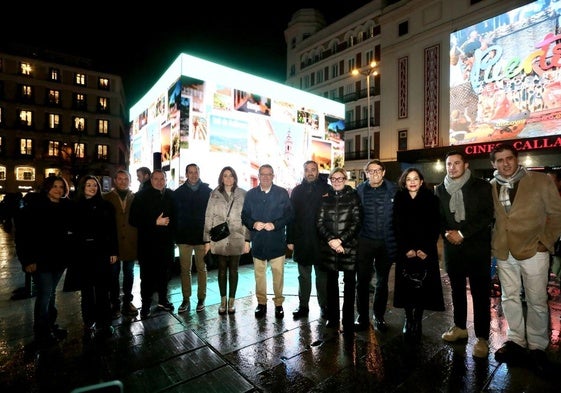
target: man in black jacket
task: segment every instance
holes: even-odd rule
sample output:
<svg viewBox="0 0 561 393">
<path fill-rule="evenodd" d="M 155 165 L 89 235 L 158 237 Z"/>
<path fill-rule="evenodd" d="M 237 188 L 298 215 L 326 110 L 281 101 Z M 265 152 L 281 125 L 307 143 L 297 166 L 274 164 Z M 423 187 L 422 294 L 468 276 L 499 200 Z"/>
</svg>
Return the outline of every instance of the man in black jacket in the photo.
<svg viewBox="0 0 561 393">
<path fill-rule="evenodd" d="M 161 170 L 154 170 L 151 176 L 151 187 L 136 194 L 131 206 L 129 223 L 138 229 L 138 258 L 141 280 L 140 289 L 142 301 L 141 318 L 148 318 L 151 313 L 151 303 L 154 292 L 158 292 L 158 309 L 166 311 L 172 311 L 173 307 L 168 298 L 168 286 L 172 266 L 175 256 L 175 249 L 173 233 L 175 214 L 172 191 L 166 187 L 166 174 Z"/>
<path fill-rule="evenodd" d="M 436 187 L 436 194 L 440 200 L 441 234 L 444 240 L 444 255 L 445 267 L 450 280 L 454 319 L 454 325 L 442 335 L 442 339 L 449 342 L 468 339 L 466 323 L 468 310 L 467 306 L 466 279 L 469 279 L 469 286 L 473 302 L 474 328 L 477 340 L 473 348 L 473 357 L 486 358 L 488 354 L 488 343 L 490 323 L 490 290 L 491 277 L 490 273 L 491 253 L 491 226 L 494 214 L 490 182 L 472 175 L 463 153 L 456 151 L 452 151 L 446 154 L 446 175 L 443 182 Z"/>
<path fill-rule="evenodd" d="M 287 248 L 293 252 L 293 260 L 298 263 L 299 301 L 299 307 L 292 312 L 295 320 L 309 315 L 309 302 L 312 285 L 312 266 L 314 267 L 317 298 L 321 311 L 321 317 L 325 319 L 327 315 L 326 273 L 318 268 L 319 262 L 319 239 L 316 224 L 318 210 L 321 204 L 322 198 L 329 190 L 328 183 L 320 178 L 318 164 L 312 160 L 304 162 L 304 180 L 292 190 L 291 197 L 294 213 L 294 220 L 287 226 Z"/>
</svg>

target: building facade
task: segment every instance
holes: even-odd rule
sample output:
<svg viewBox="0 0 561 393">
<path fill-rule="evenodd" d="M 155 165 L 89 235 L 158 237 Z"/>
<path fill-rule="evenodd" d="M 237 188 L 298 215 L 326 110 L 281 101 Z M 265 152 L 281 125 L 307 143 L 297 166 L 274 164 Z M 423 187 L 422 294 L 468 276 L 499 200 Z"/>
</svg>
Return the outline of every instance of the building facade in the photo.
<svg viewBox="0 0 561 393">
<path fill-rule="evenodd" d="M 411 0 L 391 1 L 373 1 L 327 26 L 320 13 L 312 9 L 297 10 L 285 31 L 287 47 L 287 84 L 345 103 L 346 108 L 345 145 L 345 167 L 357 182 L 361 179 L 360 170 L 366 162 L 365 148 L 370 138 L 370 157 L 380 159 L 386 163 L 389 177 L 396 178 L 405 167 L 415 165 L 423 170 L 428 183 L 439 183 L 445 175 L 444 156 L 452 148 L 463 151 L 470 156 L 471 167 L 479 176 L 490 177 L 489 150 L 499 141 L 513 142 L 522 150 L 521 162 L 532 169 L 559 165 L 560 131 L 534 133 L 536 123 L 558 115 L 553 105 L 536 108 L 538 95 L 526 89 L 513 88 L 502 78 L 502 86 L 491 81 L 490 71 L 481 71 L 481 83 L 509 95 L 511 108 L 517 106 L 520 113 L 483 123 L 483 98 L 475 105 L 471 121 L 479 126 L 454 133 L 456 111 L 450 109 L 452 101 L 457 100 L 452 84 L 453 74 L 456 70 L 451 54 L 455 32 L 481 29 L 479 39 L 487 38 L 489 47 L 494 45 L 513 57 L 522 46 L 521 40 L 527 40 L 530 51 L 545 36 L 541 32 L 555 34 L 559 31 L 559 2 L 512 0 Z M 516 137 L 511 131 L 519 116 L 526 113 L 531 102 L 534 113 L 527 122 L 534 126 Z M 523 77 L 544 86 L 542 73 L 535 67 Z M 551 49 L 556 41 L 544 50 L 547 65 L 541 67 L 557 69 Z M 526 39 L 527 26 L 547 20 L 543 27 L 531 30 L 535 37 Z M 378 76 L 367 76 L 371 59 L 376 60 Z M 455 137 L 481 135 L 486 129 L 490 130 L 483 137 L 460 140 Z M 524 107 L 513 97 L 516 92 L 527 101 Z M 559 83 L 559 77 L 550 70 L 548 77 Z M 364 94 L 366 83 L 370 81 L 370 94 Z M 356 76 L 350 72 L 356 68 L 362 72 Z M 522 11 L 529 17 L 523 21 Z M 370 113 L 370 128 L 366 119 Z"/>
<path fill-rule="evenodd" d="M 124 90 L 121 77 L 95 70 L 87 59 L 30 47 L 11 46 L 0 50 L 0 198 L 7 193 L 26 192 L 35 188 L 50 174 L 63 175 L 73 186 L 81 175 L 93 174 L 99 177 L 105 191 L 111 187 L 110 177 L 118 168 L 128 168 L 129 146 Z"/>
</svg>

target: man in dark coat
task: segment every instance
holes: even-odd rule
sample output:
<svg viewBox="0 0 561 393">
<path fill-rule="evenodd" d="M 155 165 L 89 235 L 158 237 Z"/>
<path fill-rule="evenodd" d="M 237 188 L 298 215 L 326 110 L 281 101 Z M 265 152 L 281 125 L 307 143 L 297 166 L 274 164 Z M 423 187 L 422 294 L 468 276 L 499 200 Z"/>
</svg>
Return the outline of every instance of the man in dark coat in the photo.
<svg viewBox="0 0 561 393">
<path fill-rule="evenodd" d="M 175 207 L 177 214 L 175 239 L 179 249 L 180 259 L 180 270 L 183 300 L 178 310 L 180 313 L 190 311 L 190 297 L 192 293 L 192 257 L 194 252 L 197 272 L 197 301 L 196 312 L 204 311 L 207 285 L 207 268 L 204 260 L 205 254 L 205 243 L 203 239 L 205 220 L 205 215 L 208 203 L 212 190 L 207 183 L 202 182 L 200 178 L 200 168 L 195 163 L 187 164 L 185 171 L 186 181 L 173 192 Z"/>
<path fill-rule="evenodd" d="M 290 197 L 294 211 L 294 220 L 287 226 L 287 242 L 288 249 L 293 251 L 293 260 L 298 263 L 299 301 L 299 307 L 292 313 L 295 319 L 307 316 L 309 312 L 309 302 L 312 285 L 312 266 L 314 267 L 317 298 L 321 311 L 321 316 L 325 319 L 327 315 L 326 273 L 318 268 L 319 262 L 319 239 L 316 226 L 317 214 L 323 197 L 329 190 L 329 185 L 319 177 L 319 171 L 318 164 L 314 161 L 305 161 L 304 166 L 304 180 L 293 189 Z"/>
<path fill-rule="evenodd" d="M 466 277 L 469 279 L 469 285 L 473 302 L 474 328 L 477 339 L 473 349 L 473 357 L 486 358 L 488 354 L 488 343 L 490 323 L 490 297 L 491 229 L 494 213 L 490 182 L 473 176 L 462 152 L 452 151 L 446 155 L 446 175 L 443 182 L 436 187 L 436 194 L 440 200 L 441 234 L 444 240 L 444 259 L 451 286 L 454 320 L 454 325 L 442 335 L 442 339 L 449 342 L 467 339 L 469 334 L 466 329 L 467 311 Z"/>
<path fill-rule="evenodd" d="M 142 302 L 141 317 L 146 319 L 151 313 L 151 303 L 154 292 L 158 292 L 158 309 L 172 312 L 173 306 L 168 299 L 168 286 L 172 266 L 175 256 L 175 247 L 173 233 L 175 214 L 172 191 L 166 187 L 166 174 L 160 170 L 154 170 L 151 176 L 151 187 L 136 194 L 131 205 L 129 223 L 138 229 L 138 257 L 141 281 L 140 288 Z"/>
</svg>

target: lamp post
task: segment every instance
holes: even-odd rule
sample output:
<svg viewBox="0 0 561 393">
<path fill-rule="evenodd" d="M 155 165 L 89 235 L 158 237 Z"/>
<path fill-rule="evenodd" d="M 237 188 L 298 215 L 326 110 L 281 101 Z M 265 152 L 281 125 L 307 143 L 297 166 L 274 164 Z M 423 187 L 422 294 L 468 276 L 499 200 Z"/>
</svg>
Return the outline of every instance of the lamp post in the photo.
<svg viewBox="0 0 561 393">
<path fill-rule="evenodd" d="M 371 126 L 370 122 L 371 114 L 371 109 L 370 86 L 370 79 L 371 75 L 378 76 L 378 63 L 375 61 L 371 61 L 367 68 L 361 70 L 357 69 L 352 69 L 352 75 L 362 75 L 366 76 L 367 86 L 367 150 L 367 161 L 370 161 L 371 157 Z"/>
</svg>

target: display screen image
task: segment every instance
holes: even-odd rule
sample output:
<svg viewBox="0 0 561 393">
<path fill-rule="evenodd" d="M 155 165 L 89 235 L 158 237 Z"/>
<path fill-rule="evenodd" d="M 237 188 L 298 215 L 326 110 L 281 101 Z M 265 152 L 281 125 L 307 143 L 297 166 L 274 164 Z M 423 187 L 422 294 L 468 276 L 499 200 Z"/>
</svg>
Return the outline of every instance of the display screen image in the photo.
<svg viewBox="0 0 561 393">
<path fill-rule="evenodd" d="M 159 166 L 167 173 L 167 186 L 173 189 L 185 182 L 185 166 L 195 162 L 201 169 L 201 180 L 216 188 L 220 170 L 226 166 L 232 166 L 237 172 L 239 186 L 247 190 L 258 185 L 258 170 L 260 165 L 270 164 L 275 172 L 274 183 L 290 191 L 302 180 L 303 162 L 315 158 L 320 161 L 321 172 L 327 175 L 334 165 L 344 166 L 344 104 L 197 58 L 182 53 L 149 92 L 130 110 L 131 128 L 130 172 L 134 173 L 141 166 L 152 168 Z"/>
<path fill-rule="evenodd" d="M 561 67 L 559 23 L 561 16 L 561 2 L 536 1 L 452 33 L 450 37 L 450 145 L 464 144 L 537 137 L 561 134 Z"/>
</svg>

